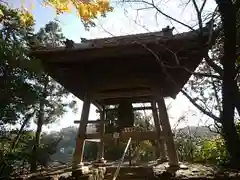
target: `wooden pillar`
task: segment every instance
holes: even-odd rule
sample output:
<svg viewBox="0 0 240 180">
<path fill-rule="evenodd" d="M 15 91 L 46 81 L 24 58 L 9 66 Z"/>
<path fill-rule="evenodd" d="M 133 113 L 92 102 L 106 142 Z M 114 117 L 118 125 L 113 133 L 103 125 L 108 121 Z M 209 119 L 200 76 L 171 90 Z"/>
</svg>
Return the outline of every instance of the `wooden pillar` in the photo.
<svg viewBox="0 0 240 180">
<path fill-rule="evenodd" d="M 157 141 L 158 143 L 157 142 L 158 148 L 157 146 L 157 151 L 160 151 L 157 153 L 161 156 L 157 157 L 161 162 L 162 162 L 166 161 L 167 157 L 166 159 L 165 148 L 165 143 L 163 139 L 161 138 L 160 138 L 162 134 L 162 129 L 160 124 L 160 120 L 159 119 L 156 105 L 156 101 L 154 99 L 151 103 L 152 108 L 152 112 L 155 126 L 157 134 L 159 138 Z"/>
<path fill-rule="evenodd" d="M 81 122 L 79 126 L 77 135 L 76 142 L 75 150 L 73 158 L 73 165 L 72 163 L 73 169 L 75 169 L 77 168 L 79 164 L 81 164 L 83 160 L 84 146 L 85 141 L 86 129 L 88 121 L 89 112 L 90 108 L 90 100 L 87 94 L 86 94 L 84 98 L 83 104 L 81 117 L 80 122 Z"/>
<path fill-rule="evenodd" d="M 179 166 L 177 153 L 176 150 L 173 138 L 173 134 L 172 133 L 170 124 L 169 119 L 167 112 L 167 109 L 163 97 L 158 97 L 157 102 L 159 110 L 159 116 L 162 123 L 163 132 L 165 139 L 168 153 L 169 161 L 169 165 L 172 166 Z"/>
<path fill-rule="evenodd" d="M 105 122 L 106 114 L 105 108 L 104 106 L 101 112 L 100 110 L 100 129 L 99 127 L 100 138 L 99 157 L 98 156 L 99 160 L 104 160 L 104 143 L 103 139 L 105 131 L 105 125 L 104 120 Z"/>
</svg>

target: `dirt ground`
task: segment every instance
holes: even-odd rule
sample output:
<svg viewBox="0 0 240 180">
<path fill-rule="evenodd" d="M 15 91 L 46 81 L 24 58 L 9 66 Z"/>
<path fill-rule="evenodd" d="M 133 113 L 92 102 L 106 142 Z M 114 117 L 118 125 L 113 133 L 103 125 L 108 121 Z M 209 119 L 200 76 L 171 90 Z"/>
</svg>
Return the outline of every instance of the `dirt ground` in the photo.
<svg viewBox="0 0 240 180">
<path fill-rule="evenodd" d="M 168 163 L 163 163 L 154 167 L 155 176 L 160 179 L 165 179 L 188 180 L 193 180 L 197 179 L 202 180 L 214 179 L 218 180 L 223 179 L 235 179 L 233 180 L 238 179 L 240 180 L 240 171 L 233 170 L 227 169 L 220 169 L 214 166 L 210 165 L 195 164 L 187 163 L 182 163 L 185 167 L 181 169 L 177 170 L 172 169 L 171 171 L 171 168 L 166 168 L 167 164 Z"/>
<path fill-rule="evenodd" d="M 183 164 L 181 169 L 168 168 L 167 163 L 163 163 L 158 165 L 153 166 L 154 177 L 148 178 L 147 179 L 159 180 L 240 180 L 240 171 L 233 170 L 227 169 L 220 169 L 210 165 L 195 164 L 185 163 L 181 163 Z M 77 178 L 72 177 L 72 171 L 71 167 L 62 166 L 50 170 L 33 174 L 26 176 L 12 178 L 12 179 L 31 180 L 60 180 L 75 179 Z M 103 180 L 102 174 L 104 174 L 102 166 L 97 168 L 90 166 L 88 175 L 81 175 L 79 174 L 77 179 L 84 180 Z M 137 178 L 138 180 L 146 179 L 146 177 L 142 178 Z M 124 180 L 128 180 L 125 178 L 118 178 Z M 132 179 L 137 179 L 133 177 Z"/>
</svg>

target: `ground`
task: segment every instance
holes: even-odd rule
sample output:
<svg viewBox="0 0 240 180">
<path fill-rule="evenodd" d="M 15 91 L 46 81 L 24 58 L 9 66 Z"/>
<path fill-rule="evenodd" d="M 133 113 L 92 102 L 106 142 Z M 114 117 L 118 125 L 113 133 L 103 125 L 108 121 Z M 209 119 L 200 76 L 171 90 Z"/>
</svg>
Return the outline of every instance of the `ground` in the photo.
<svg viewBox="0 0 240 180">
<path fill-rule="evenodd" d="M 131 179 L 140 180 L 161 180 L 198 180 L 235 180 L 240 179 L 240 171 L 236 171 L 227 169 L 220 169 L 210 165 L 193 164 L 189 163 L 182 163 L 186 166 L 182 169 L 175 171 L 177 170 L 167 168 L 167 163 L 163 163 L 155 166 L 149 165 L 151 166 L 138 166 L 130 167 L 126 165 L 122 167 L 122 171 L 120 171 L 118 179 L 125 180 Z M 72 171 L 71 167 L 60 166 L 53 169 L 40 172 L 23 177 L 19 177 L 18 179 L 51 180 L 56 180 L 73 179 L 71 171 Z M 114 173 L 116 169 L 116 166 L 112 165 L 106 168 L 89 166 L 89 171 L 85 171 L 86 175 L 78 175 L 78 180 L 101 180 L 106 179 L 104 180 L 112 179 Z"/>
</svg>

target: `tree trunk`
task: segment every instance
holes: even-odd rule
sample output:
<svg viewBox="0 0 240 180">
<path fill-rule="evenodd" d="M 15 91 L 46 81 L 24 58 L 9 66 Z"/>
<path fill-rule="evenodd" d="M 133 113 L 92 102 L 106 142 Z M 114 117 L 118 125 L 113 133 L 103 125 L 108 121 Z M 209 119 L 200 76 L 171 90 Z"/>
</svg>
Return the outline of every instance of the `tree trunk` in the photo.
<svg viewBox="0 0 240 180">
<path fill-rule="evenodd" d="M 47 97 L 47 88 L 49 81 L 49 77 L 47 76 L 42 78 L 44 78 L 43 84 L 44 86 L 43 90 L 42 97 L 40 97 L 39 109 L 37 121 L 37 128 L 35 136 L 35 142 L 33 146 L 31 162 L 31 172 L 36 172 L 37 170 L 37 156 L 39 155 L 38 152 L 40 141 L 42 129 L 42 127 L 44 123 L 44 109 L 45 103 L 44 105 L 45 100 Z"/>
<path fill-rule="evenodd" d="M 26 117 L 21 126 L 20 130 L 19 130 L 17 135 L 12 143 L 10 150 L 12 151 L 14 149 L 18 142 L 23 132 L 25 127 L 30 120 L 33 116 L 35 114 L 35 110 L 33 113 L 26 115 Z"/>
<path fill-rule="evenodd" d="M 218 4 L 221 17 L 223 25 L 224 33 L 224 54 L 222 60 L 224 74 L 223 75 L 222 98 L 223 96 L 223 111 L 221 119 L 222 126 L 223 136 L 225 140 L 226 146 L 230 156 L 230 163 L 231 167 L 238 168 L 240 167 L 239 160 L 240 162 L 240 146 L 236 146 L 240 143 L 239 137 L 237 133 L 234 121 L 234 114 L 235 102 L 234 98 L 235 90 L 235 84 L 234 79 L 236 74 L 235 70 L 236 50 L 236 15 L 234 6 L 231 0 L 216 0 L 217 5 Z"/>
<path fill-rule="evenodd" d="M 31 172 L 36 172 L 37 170 L 37 159 L 38 153 L 37 153 L 39 148 L 40 140 L 42 129 L 43 124 L 44 120 L 44 105 L 41 100 L 40 105 L 39 114 L 37 122 L 37 129 L 35 135 L 35 142 L 33 146 L 32 152 L 31 165 Z"/>
</svg>

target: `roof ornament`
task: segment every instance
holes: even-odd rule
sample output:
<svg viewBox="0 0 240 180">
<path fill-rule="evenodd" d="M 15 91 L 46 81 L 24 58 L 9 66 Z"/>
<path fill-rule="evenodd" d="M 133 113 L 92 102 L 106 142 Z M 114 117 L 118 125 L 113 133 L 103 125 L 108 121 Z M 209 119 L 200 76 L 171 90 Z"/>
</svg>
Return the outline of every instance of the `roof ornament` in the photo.
<svg viewBox="0 0 240 180">
<path fill-rule="evenodd" d="M 66 39 L 66 41 L 64 41 L 65 47 L 65 48 L 69 49 L 67 48 L 74 48 L 75 46 L 75 44 L 73 40 Z"/>
<path fill-rule="evenodd" d="M 173 37 L 173 31 L 175 28 L 174 27 L 170 28 L 170 26 L 165 26 L 167 27 L 163 28 L 162 29 L 163 36 L 169 37 Z"/>
</svg>

